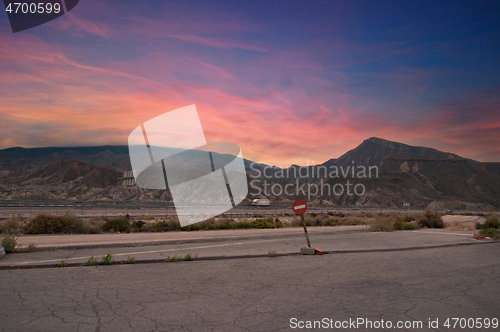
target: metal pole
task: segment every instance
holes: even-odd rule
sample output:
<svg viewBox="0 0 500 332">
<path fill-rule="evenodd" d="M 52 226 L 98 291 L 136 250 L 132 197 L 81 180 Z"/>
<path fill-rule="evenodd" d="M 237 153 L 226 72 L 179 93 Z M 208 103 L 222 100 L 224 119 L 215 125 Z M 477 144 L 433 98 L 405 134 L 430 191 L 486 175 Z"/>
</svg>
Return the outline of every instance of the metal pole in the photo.
<svg viewBox="0 0 500 332">
<path fill-rule="evenodd" d="M 311 247 L 311 245 L 307 230 L 304 219 L 304 215 L 302 213 L 301 217 L 302 227 L 303 225 L 305 235 L 307 242 L 308 247 L 312 248 Z"/>
</svg>

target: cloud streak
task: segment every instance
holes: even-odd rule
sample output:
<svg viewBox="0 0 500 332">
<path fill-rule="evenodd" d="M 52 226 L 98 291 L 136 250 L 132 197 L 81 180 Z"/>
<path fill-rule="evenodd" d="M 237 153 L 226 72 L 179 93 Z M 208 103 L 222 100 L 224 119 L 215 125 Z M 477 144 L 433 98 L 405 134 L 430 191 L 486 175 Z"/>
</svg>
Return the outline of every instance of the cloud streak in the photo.
<svg viewBox="0 0 500 332">
<path fill-rule="evenodd" d="M 337 36 L 315 35 L 308 40 L 277 33 L 283 27 L 222 11 L 194 12 L 182 17 L 183 8 L 167 8 L 180 17 L 161 20 L 153 15 L 123 10 L 111 13 L 107 20 L 84 5 L 81 10 L 42 29 L 51 33 L 43 36 L 32 33 L 13 35 L 0 30 L 0 116 L 3 126 L 0 136 L 0 147 L 23 146 L 58 146 L 114 144 L 126 145 L 128 133 L 138 125 L 164 112 L 196 103 L 208 141 L 231 141 L 240 145 L 246 158 L 282 166 L 325 161 L 339 156 L 368 137 L 375 136 L 406 143 L 433 147 L 483 161 L 500 161 L 498 146 L 500 129 L 500 84 L 490 80 L 480 87 L 448 82 L 443 89 L 441 85 L 451 72 L 440 67 L 416 64 L 422 52 L 415 45 L 398 41 L 346 41 Z M 460 69 L 464 77 L 482 78 L 478 71 L 470 75 Z M 214 18 L 225 18 L 226 26 Z M 108 4 L 99 4 L 104 13 Z"/>
</svg>

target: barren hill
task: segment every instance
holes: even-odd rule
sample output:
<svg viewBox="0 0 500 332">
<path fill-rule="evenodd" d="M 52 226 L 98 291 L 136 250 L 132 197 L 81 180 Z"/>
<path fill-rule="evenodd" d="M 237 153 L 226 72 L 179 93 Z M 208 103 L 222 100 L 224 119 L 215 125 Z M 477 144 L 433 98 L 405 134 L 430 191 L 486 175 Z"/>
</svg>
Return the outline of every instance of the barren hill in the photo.
<svg viewBox="0 0 500 332">
<path fill-rule="evenodd" d="M 375 137 L 371 137 L 371 138 L 364 140 L 360 145 L 344 154 L 337 159 L 331 159 L 324 163 L 324 165 L 339 165 L 346 166 L 351 165 L 353 161 L 357 165 L 362 165 L 367 166 L 380 164 L 384 159 L 386 157 L 393 154 L 399 154 L 431 158 L 455 160 L 462 160 L 466 159 L 455 154 L 446 152 L 443 152 L 433 148 L 414 146 Z"/>
<path fill-rule="evenodd" d="M 269 166 L 257 163 L 251 168 L 252 161 L 245 160 L 249 185 L 248 203 L 254 198 L 267 196 L 276 204 L 288 204 L 292 199 L 303 198 L 316 204 L 333 206 L 400 207 L 407 203 L 413 207 L 424 208 L 428 207 L 451 208 L 458 206 L 472 208 L 500 207 L 500 163 L 483 163 L 461 157 L 455 154 L 424 147 L 417 147 L 373 137 L 364 141 L 358 146 L 339 157 L 309 168 L 321 166 L 329 170 L 335 168 L 349 171 L 337 178 L 316 176 L 306 178 L 290 175 L 286 177 L 256 178 L 257 171 Z M 31 149 L 15 148 L 0 150 L 0 199 L 61 199 L 84 200 L 113 200 L 116 196 L 116 185 L 122 171 L 130 168 L 127 146 L 102 146 L 98 147 L 57 148 L 41 148 Z M 350 195 L 346 192 L 304 194 L 295 191 L 292 195 L 269 191 L 270 186 L 277 184 L 283 188 L 287 185 L 320 187 L 324 184 L 331 187 L 347 182 L 363 185 L 365 191 L 363 195 Z M 353 177 L 349 167 L 377 166 L 379 177 L 365 178 Z M 171 200 L 168 191 L 140 190 L 141 200 Z M 136 188 L 122 188 L 119 193 L 122 200 L 135 199 Z M 264 181 L 267 181 L 268 189 L 265 193 Z M 256 187 L 261 189 L 260 195 L 256 195 Z M 295 164 L 288 169 L 300 167 Z"/>
<path fill-rule="evenodd" d="M 30 174 L 25 182 L 28 182 L 47 185 L 54 185 L 66 183 L 71 181 L 75 182 L 80 186 L 104 188 L 116 184 L 118 180 L 121 176 L 121 172 L 110 166 L 92 165 L 76 160 L 59 160 Z"/>
</svg>

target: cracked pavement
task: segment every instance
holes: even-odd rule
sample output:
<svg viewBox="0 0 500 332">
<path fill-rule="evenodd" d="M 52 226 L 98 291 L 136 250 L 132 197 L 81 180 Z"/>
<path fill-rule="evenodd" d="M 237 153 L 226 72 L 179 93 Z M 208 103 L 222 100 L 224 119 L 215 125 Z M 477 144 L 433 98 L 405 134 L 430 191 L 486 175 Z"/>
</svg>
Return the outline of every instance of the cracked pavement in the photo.
<svg viewBox="0 0 500 332">
<path fill-rule="evenodd" d="M 459 329 L 426 329 L 428 319 L 455 317 L 499 317 L 500 297 L 499 281 L 500 269 L 500 243 L 493 244 L 405 251 L 377 252 L 223 260 L 166 263 L 1 271 L 0 331 L 277 331 L 291 330 L 290 319 L 309 320 L 320 320 L 325 317 L 337 320 L 362 317 L 374 320 L 422 320 L 424 325 L 423 331 L 455 331 Z"/>
</svg>

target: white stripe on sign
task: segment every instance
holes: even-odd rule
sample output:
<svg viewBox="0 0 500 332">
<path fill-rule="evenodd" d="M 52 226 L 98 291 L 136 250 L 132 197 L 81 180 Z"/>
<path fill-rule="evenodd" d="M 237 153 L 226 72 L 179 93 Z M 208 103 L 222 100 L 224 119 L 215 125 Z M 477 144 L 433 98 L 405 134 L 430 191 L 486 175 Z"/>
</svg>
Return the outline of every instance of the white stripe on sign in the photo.
<svg viewBox="0 0 500 332">
<path fill-rule="evenodd" d="M 304 203 L 303 205 L 299 205 L 294 207 L 294 210 L 305 208 L 306 208 L 306 206 Z"/>
</svg>

